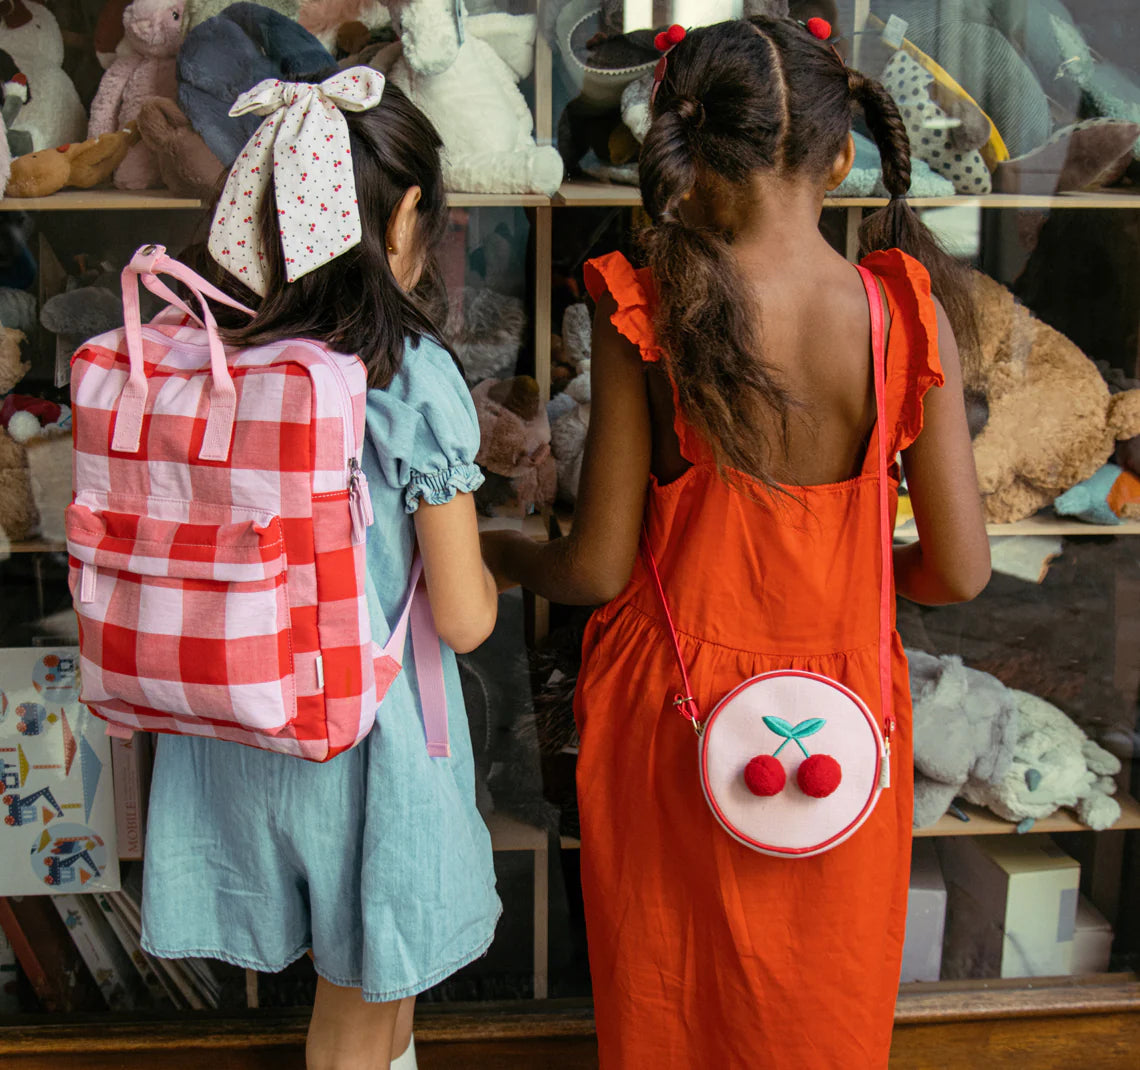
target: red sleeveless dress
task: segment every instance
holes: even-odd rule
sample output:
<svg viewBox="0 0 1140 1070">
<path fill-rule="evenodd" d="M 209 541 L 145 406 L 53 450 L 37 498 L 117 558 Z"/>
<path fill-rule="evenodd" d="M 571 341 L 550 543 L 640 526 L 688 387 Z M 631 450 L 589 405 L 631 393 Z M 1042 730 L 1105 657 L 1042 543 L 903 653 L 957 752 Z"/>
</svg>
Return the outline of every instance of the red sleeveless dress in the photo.
<svg viewBox="0 0 1140 1070">
<path fill-rule="evenodd" d="M 654 590 L 640 559 L 625 592 L 591 618 L 575 705 L 581 743 L 578 767 L 583 881 L 598 1040 L 603 1070 L 854 1070 L 887 1067 L 905 927 L 913 803 L 912 730 L 907 664 L 897 632 L 891 634 L 896 730 L 892 745 L 892 783 L 865 824 L 847 843 L 816 857 L 788 861 L 758 854 L 735 842 L 718 826 L 703 797 L 697 770 L 697 737 L 671 704 L 680 682 Z M 677 414 L 681 452 L 693 466 L 675 482 L 649 485 L 647 526 L 701 710 L 710 711 L 721 696 L 751 675 L 794 667 L 828 675 L 853 689 L 881 717 L 878 676 L 879 530 L 875 441 L 859 476 L 845 482 L 797 489 L 796 499 L 742 494 L 719 479 L 708 447 Z M 863 261 L 885 286 L 891 319 L 886 364 L 888 457 L 912 443 L 922 428 L 924 393 L 942 380 L 937 347 L 938 327 L 927 273 L 917 262 L 896 250 Z M 652 282 L 618 253 L 588 263 L 585 280 L 595 300 L 608 289 L 619 305 L 612 322 L 648 362 L 660 359 L 651 328 Z M 890 511 L 897 508 L 897 468 L 892 467 Z"/>
</svg>

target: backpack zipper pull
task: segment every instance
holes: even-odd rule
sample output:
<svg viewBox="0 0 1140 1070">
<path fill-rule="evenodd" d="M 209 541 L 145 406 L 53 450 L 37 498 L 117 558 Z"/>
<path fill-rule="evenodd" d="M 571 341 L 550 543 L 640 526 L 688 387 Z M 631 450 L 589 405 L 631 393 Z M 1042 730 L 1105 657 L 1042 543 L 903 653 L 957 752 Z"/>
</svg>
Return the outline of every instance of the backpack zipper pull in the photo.
<svg viewBox="0 0 1140 1070">
<path fill-rule="evenodd" d="M 881 789 L 889 789 L 891 785 L 890 760 L 891 750 L 891 738 L 893 726 L 893 720 L 888 720 L 884 731 L 882 760 L 880 770 L 879 785 Z"/>
<path fill-rule="evenodd" d="M 357 545 L 365 541 L 367 528 L 373 523 L 374 517 L 367 479 L 354 456 L 349 462 L 349 501 L 352 524 L 352 544 Z"/>
</svg>

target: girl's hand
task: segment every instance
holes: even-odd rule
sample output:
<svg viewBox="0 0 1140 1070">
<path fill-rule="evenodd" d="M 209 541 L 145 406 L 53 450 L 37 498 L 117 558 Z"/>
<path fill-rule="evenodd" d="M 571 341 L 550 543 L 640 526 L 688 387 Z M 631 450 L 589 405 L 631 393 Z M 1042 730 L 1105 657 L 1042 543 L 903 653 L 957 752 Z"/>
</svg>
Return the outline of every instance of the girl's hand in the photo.
<svg viewBox="0 0 1140 1070">
<path fill-rule="evenodd" d="M 529 541 L 518 532 L 507 530 L 497 530 L 482 533 L 480 537 L 481 549 L 484 562 L 496 581 L 498 591 L 502 592 L 518 585 L 509 573 L 506 563 L 511 560 L 513 554 L 520 553 L 520 543 Z"/>
<path fill-rule="evenodd" d="M 457 653 L 468 653 L 487 639 L 495 625 L 498 605 L 496 583 L 482 561 L 476 514 L 472 494 L 460 493 L 448 503 L 440 505 L 421 503 L 415 514 L 416 535 L 423 562 L 428 594 L 437 630 L 442 640 Z"/>
</svg>

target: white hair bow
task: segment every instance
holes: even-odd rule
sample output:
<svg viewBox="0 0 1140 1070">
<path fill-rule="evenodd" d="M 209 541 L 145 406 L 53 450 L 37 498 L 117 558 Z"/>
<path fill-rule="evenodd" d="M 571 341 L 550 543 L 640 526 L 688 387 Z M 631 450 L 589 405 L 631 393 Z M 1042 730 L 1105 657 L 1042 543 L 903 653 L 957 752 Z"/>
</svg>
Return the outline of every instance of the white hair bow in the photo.
<svg viewBox="0 0 1140 1070">
<path fill-rule="evenodd" d="M 228 114 L 236 117 L 250 112 L 267 116 L 233 164 L 210 229 L 208 249 L 218 263 L 257 294 L 265 296 L 267 281 L 259 221 L 261 207 L 272 173 L 287 280 L 291 282 L 354 247 L 362 240 L 347 121 L 340 110 L 364 111 L 380 103 L 385 77 L 371 68 L 356 65 L 317 84 L 266 80 L 239 96 Z"/>
</svg>

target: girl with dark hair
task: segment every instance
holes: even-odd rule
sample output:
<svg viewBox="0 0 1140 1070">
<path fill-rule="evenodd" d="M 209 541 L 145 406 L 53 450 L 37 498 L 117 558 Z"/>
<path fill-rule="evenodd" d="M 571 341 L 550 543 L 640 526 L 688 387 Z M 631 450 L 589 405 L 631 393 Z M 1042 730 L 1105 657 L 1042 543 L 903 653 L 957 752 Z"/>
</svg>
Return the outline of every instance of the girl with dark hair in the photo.
<svg viewBox="0 0 1140 1070">
<path fill-rule="evenodd" d="M 150 809 L 145 876 L 144 944 L 162 957 L 206 956 L 274 973 L 309 951 L 319 976 L 307 1047 L 307 1065 L 315 1070 L 367 1070 L 415 1067 L 411 1030 L 413 997 L 485 952 L 499 916 L 489 835 L 476 809 L 472 753 L 454 654 L 479 646 L 494 626 L 498 601 L 493 580 L 481 562 L 472 493 L 479 485 L 477 420 L 463 378 L 437 327 L 438 286 L 435 256 L 448 222 L 438 136 L 422 113 L 374 70 L 354 68 L 317 83 L 264 82 L 239 98 L 231 114 L 251 112 L 267 116 L 231 171 L 212 217 L 208 246 L 214 281 L 255 311 L 251 320 L 217 307 L 227 345 L 244 348 L 308 338 L 363 360 L 369 376 L 362 475 L 367 478 L 374 518 L 366 543 L 368 609 L 375 643 L 384 644 L 400 613 L 416 548 L 422 557 L 431 611 L 442 642 L 451 756 L 429 756 L 411 644 L 371 732 L 359 745 L 322 764 L 212 739 L 169 735 L 159 740 Z"/>
<path fill-rule="evenodd" d="M 973 336 L 960 273 L 908 207 L 909 151 L 900 115 L 880 85 L 847 67 L 822 34 L 788 19 L 758 18 L 692 30 L 663 58 L 640 165 L 648 269 L 637 272 L 619 253 L 589 263 L 585 279 L 597 303 L 592 356 L 593 403 L 574 528 L 569 537 L 542 546 L 506 532 L 484 536 L 484 555 L 502 586 L 515 581 L 561 603 L 609 603 L 590 621 L 576 697 L 583 882 L 602 1068 L 866 1068 L 887 1066 L 906 917 L 913 791 L 910 705 L 906 659 L 892 623 L 891 590 L 927 605 L 971 599 L 988 582 L 989 556 L 963 402 L 957 343 Z M 886 787 L 851 835 L 808 857 L 773 857 L 722 828 L 724 814 L 705 804 L 688 717 L 760 674 L 789 671 L 838 682 L 887 725 L 888 751 L 874 778 Z M 817 229 L 824 198 L 852 167 L 851 121 L 861 109 L 881 151 L 890 204 L 861 230 L 867 280 L 828 245 Z M 921 539 L 892 553 L 889 526 L 896 507 L 900 452 Z M 782 787 L 802 814 L 830 789 L 800 776 Z M 886 321 L 885 376 L 873 376 L 872 328 L 881 303 Z M 777 790 L 746 771 L 736 790 L 769 797 Z M 804 711 L 803 736 L 824 724 Z M 686 665 L 691 690 L 684 692 L 678 661 Z"/>
</svg>

